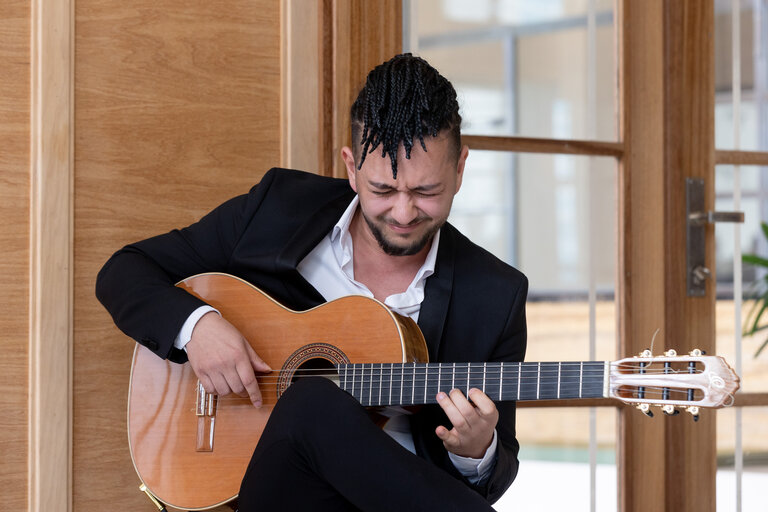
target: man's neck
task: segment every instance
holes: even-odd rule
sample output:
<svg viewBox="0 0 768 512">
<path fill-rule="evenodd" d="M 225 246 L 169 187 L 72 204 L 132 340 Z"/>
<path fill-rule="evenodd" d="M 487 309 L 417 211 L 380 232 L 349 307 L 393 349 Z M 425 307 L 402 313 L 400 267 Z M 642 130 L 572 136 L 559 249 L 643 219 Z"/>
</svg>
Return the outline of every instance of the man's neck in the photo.
<svg viewBox="0 0 768 512">
<path fill-rule="evenodd" d="M 408 287 L 425 261 L 431 246 L 431 241 L 416 254 L 404 256 L 393 256 L 386 253 L 379 244 L 358 209 L 350 224 L 349 230 L 353 245 L 353 257 L 355 280 L 367 286 L 378 300 L 383 301 L 390 295 L 404 292 Z"/>
</svg>

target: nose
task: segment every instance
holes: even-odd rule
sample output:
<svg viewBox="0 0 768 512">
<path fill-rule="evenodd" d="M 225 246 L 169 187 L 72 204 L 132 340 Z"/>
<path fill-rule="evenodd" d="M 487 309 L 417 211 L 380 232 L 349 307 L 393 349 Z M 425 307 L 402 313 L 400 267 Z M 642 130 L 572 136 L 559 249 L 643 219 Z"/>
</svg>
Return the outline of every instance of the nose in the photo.
<svg viewBox="0 0 768 512">
<path fill-rule="evenodd" d="M 405 226 L 409 224 L 418 217 L 418 211 L 414 204 L 413 199 L 410 194 L 406 193 L 396 193 L 395 201 L 391 209 L 391 217 L 394 222 L 401 226 Z"/>
</svg>

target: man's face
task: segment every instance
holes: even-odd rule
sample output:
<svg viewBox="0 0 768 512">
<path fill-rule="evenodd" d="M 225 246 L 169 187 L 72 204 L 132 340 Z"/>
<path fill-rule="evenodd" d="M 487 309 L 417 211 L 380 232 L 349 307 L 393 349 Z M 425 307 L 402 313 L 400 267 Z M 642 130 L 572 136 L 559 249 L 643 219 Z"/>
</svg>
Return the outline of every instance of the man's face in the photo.
<svg viewBox="0 0 768 512">
<path fill-rule="evenodd" d="M 406 159 L 403 145 L 399 147 L 397 157 L 398 171 L 396 180 L 392 176 L 392 167 L 389 157 L 381 157 L 380 148 L 367 156 L 360 171 L 356 169 L 351 150 L 345 147 L 341 154 L 346 163 L 351 187 L 358 193 L 361 213 L 370 232 L 385 253 L 396 256 L 416 254 L 424 248 L 448 218 L 454 196 L 460 188 L 468 149 L 464 145 L 457 161 L 450 137 L 444 132 L 433 138 L 425 138 L 426 153 L 417 142 L 411 150 L 410 159 Z"/>
</svg>

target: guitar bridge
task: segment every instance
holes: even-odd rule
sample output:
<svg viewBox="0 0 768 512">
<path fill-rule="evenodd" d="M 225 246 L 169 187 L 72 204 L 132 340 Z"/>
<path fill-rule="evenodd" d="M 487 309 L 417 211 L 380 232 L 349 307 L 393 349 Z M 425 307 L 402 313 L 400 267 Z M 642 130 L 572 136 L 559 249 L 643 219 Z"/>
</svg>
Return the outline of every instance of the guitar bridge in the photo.
<svg viewBox="0 0 768 512">
<path fill-rule="evenodd" d="M 218 398 L 216 394 L 206 392 L 199 380 L 197 384 L 196 403 L 197 429 L 196 444 L 196 451 L 201 452 L 213 452 L 214 436 L 215 418 Z"/>
</svg>

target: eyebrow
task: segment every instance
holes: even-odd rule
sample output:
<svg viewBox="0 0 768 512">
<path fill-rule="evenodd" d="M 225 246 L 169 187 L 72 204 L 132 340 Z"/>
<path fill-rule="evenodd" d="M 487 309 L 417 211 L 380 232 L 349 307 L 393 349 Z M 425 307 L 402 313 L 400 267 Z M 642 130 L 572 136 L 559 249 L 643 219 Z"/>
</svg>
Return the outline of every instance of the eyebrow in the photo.
<svg viewBox="0 0 768 512">
<path fill-rule="evenodd" d="M 430 184 L 418 186 L 408 190 L 419 192 L 428 192 L 433 191 L 441 187 L 443 185 L 440 183 L 436 183 L 434 184 Z M 373 181 L 369 181 L 370 186 L 378 189 L 389 190 L 395 190 L 396 188 L 388 184 Z"/>
</svg>

